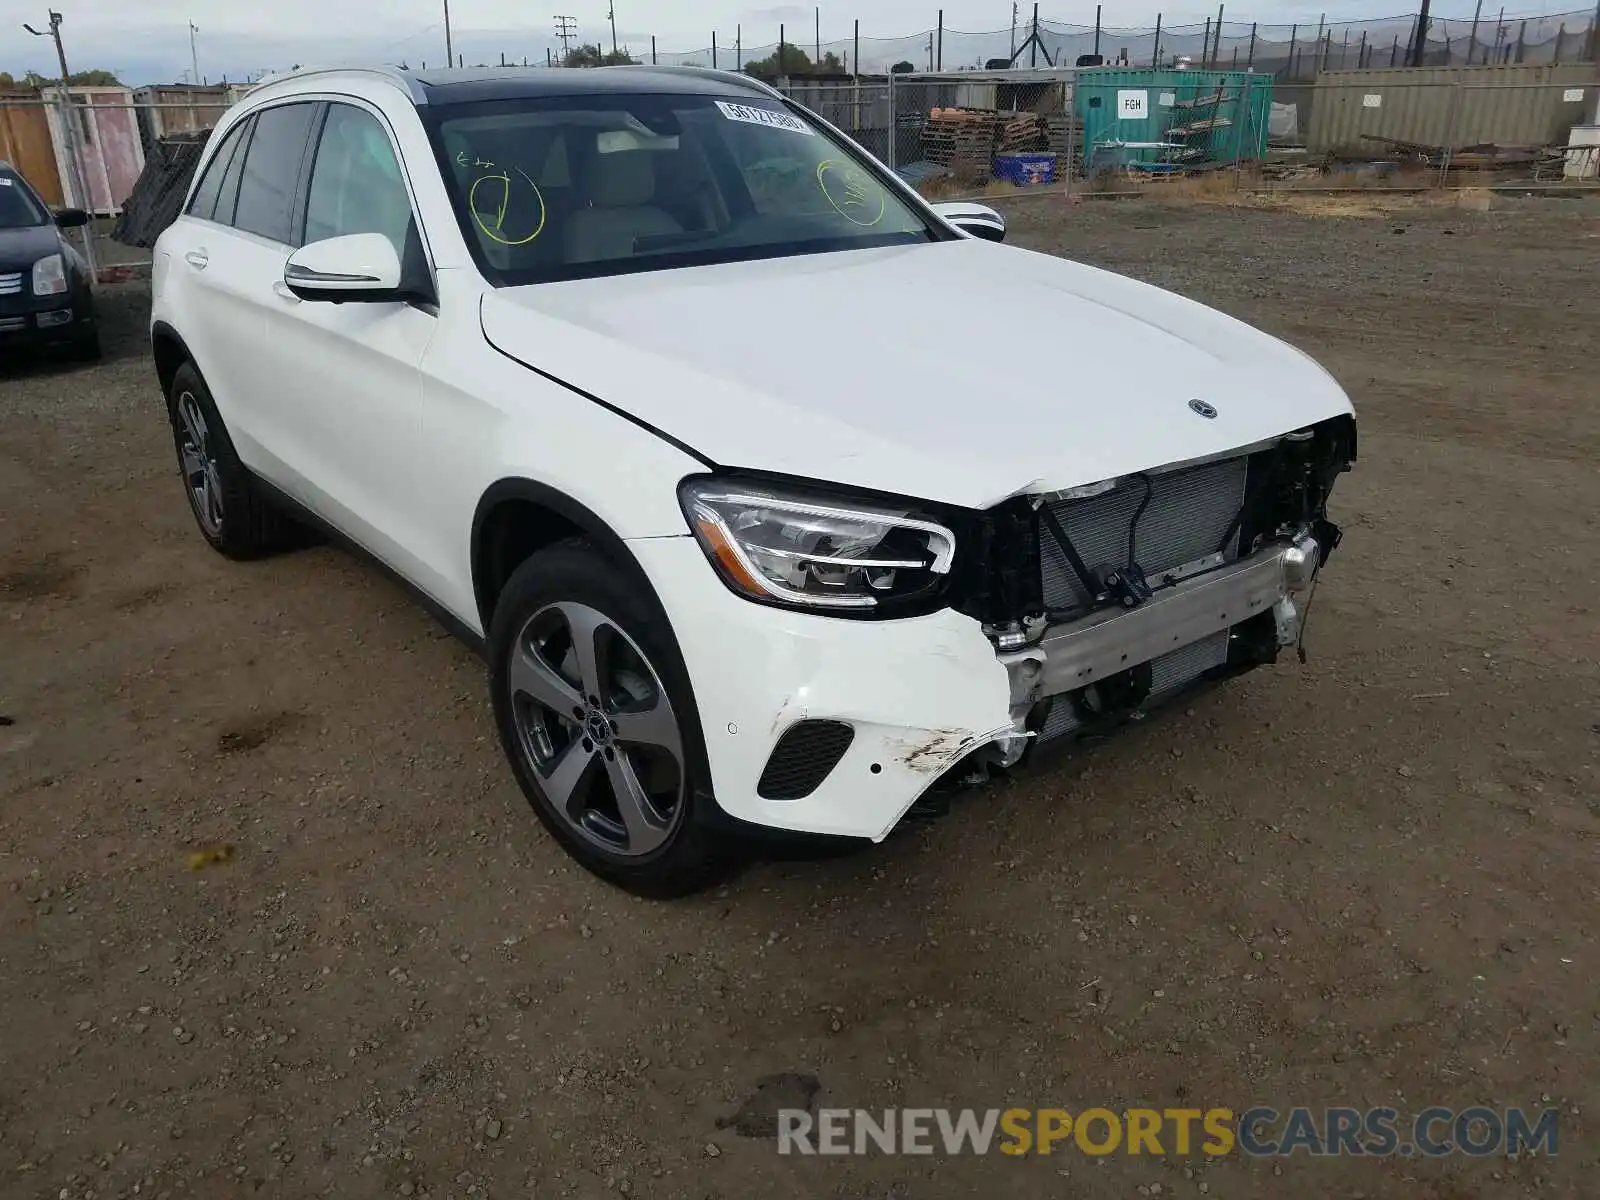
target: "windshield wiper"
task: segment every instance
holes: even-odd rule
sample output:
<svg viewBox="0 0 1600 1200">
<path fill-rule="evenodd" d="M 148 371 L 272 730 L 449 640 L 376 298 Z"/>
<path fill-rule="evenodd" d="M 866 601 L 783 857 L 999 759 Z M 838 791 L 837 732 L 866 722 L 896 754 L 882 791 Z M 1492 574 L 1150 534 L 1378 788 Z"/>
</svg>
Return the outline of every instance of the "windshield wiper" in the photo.
<svg viewBox="0 0 1600 1200">
<path fill-rule="evenodd" d="M 659 252 L 723 237 L 722 233 L 715 231 L 684 231 L 678 232 L 635 236 L 633 250 L 634 254 Z"/>
</svg>

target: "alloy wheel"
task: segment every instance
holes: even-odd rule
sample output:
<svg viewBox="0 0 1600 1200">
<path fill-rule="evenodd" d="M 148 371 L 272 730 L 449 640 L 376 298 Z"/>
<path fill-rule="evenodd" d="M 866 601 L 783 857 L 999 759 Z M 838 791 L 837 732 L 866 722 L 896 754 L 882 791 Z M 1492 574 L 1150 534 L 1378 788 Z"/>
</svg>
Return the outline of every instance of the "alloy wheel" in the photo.
<svg viewBox="0 0 1600 1200">
<path fill-rule="evenodd" d="M 656 851 L 667 841 L 686 812 L 684 754 L 679 724 L 659 675 L 637 643 L 600 611 L 575 602 L 559 602 L 537 609 L 512 642 L 507 673 L 513 718 L 520 750 L 555 814 L 583 839 L 615 854 L 637 857 Z"/>
<path fill-rule="evenodd" d="M 192 392 L 184 391 L 178 398 L 176 409 L 179 421 L 177 434 L 182 467 L 192 506 L 201 525 L 211 537 L 220 536 L 223 524 L 222 489 L 218 465 L 211 442 L 211 434 L 198 401 Z"/>
</svg>

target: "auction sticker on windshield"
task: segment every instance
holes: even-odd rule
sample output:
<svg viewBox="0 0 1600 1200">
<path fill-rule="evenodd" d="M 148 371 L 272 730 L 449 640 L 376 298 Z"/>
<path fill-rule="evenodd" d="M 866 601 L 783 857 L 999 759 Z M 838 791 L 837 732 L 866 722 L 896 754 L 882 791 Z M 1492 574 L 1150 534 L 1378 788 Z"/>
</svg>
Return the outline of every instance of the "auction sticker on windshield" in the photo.
<svg viewBox="0 0 1600 1200">
<path fill-rule="evenodd" d="M 804 122 L 789 114 L 751 106 L 718 100 L 716 105 L 727 119 L 782 129 L 793 132 L 814 135 L 814 131 Z"/>
</svg>

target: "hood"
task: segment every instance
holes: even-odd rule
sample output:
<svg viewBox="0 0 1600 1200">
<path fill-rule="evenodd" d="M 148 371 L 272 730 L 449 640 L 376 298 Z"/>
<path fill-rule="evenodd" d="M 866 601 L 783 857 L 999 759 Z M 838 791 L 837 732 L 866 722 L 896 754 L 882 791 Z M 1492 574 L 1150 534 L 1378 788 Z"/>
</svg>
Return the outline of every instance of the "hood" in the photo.
<svg viewBox="0 0 1600 1200">
<path fill-rule="evenodd" d="M 1059 258 L 972 239 L 640 273 L 503 290 L 485 295 L 483 331 L 492 345 L 641 419 L 721 466 L 759 469 L 982 509 L 1020 493 L 1050 491 L 1227 452 L 1351 410 L 1342 389 L 1305 354 L 1230 317 L 1157 288 Z M 1216 409 L 1209 419 L 1189 408 L 1193 398 Z"/>
<path fill-rule="evenodd" d="M 0 228 L 0 273 L 10 274 L 19 271 L 28 271 L 38 259 L 60 251 L 61 247 L 57 226 L 51 224 L 18 228 Z"/>
</svg>

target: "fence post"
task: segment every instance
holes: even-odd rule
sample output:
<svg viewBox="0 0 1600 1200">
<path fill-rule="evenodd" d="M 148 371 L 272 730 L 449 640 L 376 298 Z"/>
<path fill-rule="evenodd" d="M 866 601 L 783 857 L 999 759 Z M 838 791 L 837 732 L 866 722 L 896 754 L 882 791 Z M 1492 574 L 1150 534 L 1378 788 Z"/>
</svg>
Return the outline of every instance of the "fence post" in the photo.
<svg viewBox="0 0 1600 1200">
<path fill-rule="evenodd" d="M 90 213 L 90 222 L 83 227 L 84 250 L 92 288 L 99 288 L 98 271 L 93 242 L 93 200 L 89 189 L 87 172 L 79 155 L 80 141 L 74 108 L 66 79 L 63 79 L 58 94 L 68 171 L 71 190 L 77 194 L 78 205 Z"/>
<path fill-rule="evenodd" d="M 1398 44 L 1398 35 L 1395 33 L 1391 51 L 1391 56 L 1389 65 L 1392 69 L 1397 64 Z"/>
<path fill-rule="evenodd" d="M 1298 25 L 1294 24 L 1291 29 L 1291 35 L 1285 65 L 1285 79 L 1293 79 L 1297 78 L 1294 73 L 1295 59 Z"/>
<path fill-rule="evenodd" d="M 1240 99 L 1243 109 L 1239 126 L 1234 139 L 1235 152 L 1233 168 L 1235 191 L 1242 191 L 1242 181 L 1241 162 L 1244 138 L 1248 132 L 1251 109 L 1249 97 L 1251 81 L 1247 76 L 1242 82 L 1241 95 Z"/>
<path fill-rule="evenodd" d="M 886 141 L 886 153 L 885 164 L 892 171 L 896 168 L 896 144 L 898 133 L 898 123 L 896 107 L 896 77 L 892 69 L 888 74 L 888 135 Z"/>
<path fill-rule="evenodd" d="M 1102 26 L 1101 22 L 1102 16 L 1102 4 L 1097 4 L 1096 9 L 1094 33 L 1093 53 L 1098 56 L 1100 52 Z"/>
<path fill-rule="evenodd" d="M 1254 21 L 1252 24 L 1249 43 L 1249 47 L 1246 66 L 1247 70 L 1253 70 L 1253 59 L 1257 36 L 1257 25 Z"/>
<path fill-rule="evenodd" d="M 1210 48 L 1211 28 L 1211 19 L 1207 17 L 1203 34 L 1201 64 L 1202 68 L 1206 66 L 1208 60 Z"/>
<path fill-rule="evenodd" d="M 712 31 L 711 47 L 712 69 L 718 69 L 718 52 L 716 31 Z"/>
<path fill-rule="evenodd" d="M 1561 60 L 1561 55 L 1562 45 L 1564 38 L 1565 28 L 1564 22 L 1560 24 L 1554 46 L 1552 64 L 1559 64 Z"/>
<path fill-rule="evenodd" d="M 657 56 L 656 39 L 655 35 L 651 35 L 651 61 L 652 65 L 657 65 Z"/>
<path fill-rule="evenodd" d="M 1453 154 L 1453 148 L 1458 131 L 1457 127 L 1462 109 L 1463 95 L 1463 85 L 1459 81 L 1454 84 L 1452 89 L 1450 113 L 1446 128 L 1446 136 L 1438 186 L 1442 189 L 1447 187 L 1448 174 Z"/>
<path fill-rule="evenodd" d="M 1524 60 L 1524 47 L 1525 43 L 1526 19 L 1523 19 L 1520 23 L 1514 54 L 1514 63 L 1521 64 Z"/>
<path fill-rule="evenodd" d="M 1151 65 L 1153 69 L 1160 69 L 1161 48 L 1160 44 L 1162 15 L 1159 11 L 1156 18 Z"/>
<path fill-rule="evenodd" d="M 1074 170 L 1074 160 L 1076 125 L 1076 100 L 1075 93 L 1076 85 L 1075 76 L 1071 84 L 1064 82 L 1060 85 L 1063 89 L 1064 93 L 1068 93 L 1065 107 L 1067 112 L 1067 149 L 1065 165 L 1064 195 L 1070 197 L 1072 193 Z"/>
<path fill-rule="evenodd" d="M 937 45 L 935 70 L 942 70 L 942 50 L 943 28 L 943 10 L 939 8 L 937 18 Z"/>
<path fill-rule="evenodd" d="M 1482 7 L 1482 0 L 1477 0 L 1469 34 L 1469 40 L 1466 57 L 1466 65 L 1472 65 L 1477 46 L 1477 35 Z"/>
<path fill-rule="evenodd" d="M 1358 69 L 1365 69 L 1367 64 L 1366 60 L 1367 56 L 1367 32 L 1364 28 L 1361 34 L 1361 38 L 1358 50 Z"/>
</svg>

